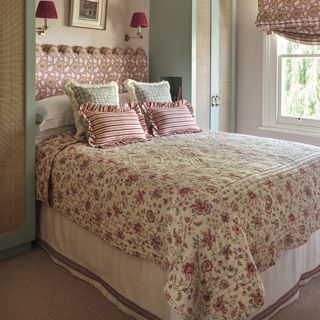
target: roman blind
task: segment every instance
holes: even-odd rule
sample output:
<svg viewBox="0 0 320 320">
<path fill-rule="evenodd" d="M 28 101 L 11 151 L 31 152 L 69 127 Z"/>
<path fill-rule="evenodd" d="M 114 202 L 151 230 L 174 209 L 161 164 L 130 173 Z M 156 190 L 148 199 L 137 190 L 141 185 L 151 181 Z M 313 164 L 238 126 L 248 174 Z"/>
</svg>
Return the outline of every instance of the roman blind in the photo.
<svg viewBox="0 0 320 320">
<path fill-rule="evenodd" d="M 268 34 L 275 33 L 291 40 L 307 44 L 320 44 L 320 0 L 258 0 L 258 14 L 256 22 L 257 27 L 267 31 Z"/>
</svg>

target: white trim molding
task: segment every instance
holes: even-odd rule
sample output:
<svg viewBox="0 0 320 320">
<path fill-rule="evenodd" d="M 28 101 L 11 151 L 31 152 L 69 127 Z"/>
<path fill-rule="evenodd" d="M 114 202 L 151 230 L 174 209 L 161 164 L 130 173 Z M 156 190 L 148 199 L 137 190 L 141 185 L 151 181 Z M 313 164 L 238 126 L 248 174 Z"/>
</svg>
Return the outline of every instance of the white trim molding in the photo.
<svg viewBox="0 0 320 320">
<path fill-rule="evenodd" d="M 281 101 L 281 59 L 283 55 L 278 56 L 277 49 L 277 36 L 273 35 L 269 36 L 264 33 L 263 37 L 263 90 L 262 113 L 262 126 L 258 129 L 264 129 L 270 131 L 284 132 L 288 133 L 312 136 L 320 136 L 320 128 L 319 121 L 315 120 L 286 117 L 282 116 L 280 111 Z"/>
</svg>

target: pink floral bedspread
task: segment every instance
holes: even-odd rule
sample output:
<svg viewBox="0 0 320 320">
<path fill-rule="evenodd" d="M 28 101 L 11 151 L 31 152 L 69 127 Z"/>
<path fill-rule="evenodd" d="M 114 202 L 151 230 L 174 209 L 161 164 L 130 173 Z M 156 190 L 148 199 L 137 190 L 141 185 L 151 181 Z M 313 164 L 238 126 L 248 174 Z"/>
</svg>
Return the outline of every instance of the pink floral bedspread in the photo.
<svg viewBox="0 0 320 320">
<path fill-rule="evenodd" d="M 37 199 L 48 202 L 57 211 L 114 246 L 130 254 L 151 260 L 161 265 L 166 275 L 164 294 L 170 306 L 176 310 L 183 320 L 245 319 L 263 304 L 264 290 L 258 273 L 275 264 L 281 250 L 286 250 L 302 245 L 314 231 L 320 229 L 320 148 L 305 145 L 241 135 L 205 132 L 200 134 L 167 137 L 148 142 L 105 150 L 91 148 L 85 143 L 76 143 L 68 134 L 53 138 L 39 148 L 37 156 Z"/>
</svg>

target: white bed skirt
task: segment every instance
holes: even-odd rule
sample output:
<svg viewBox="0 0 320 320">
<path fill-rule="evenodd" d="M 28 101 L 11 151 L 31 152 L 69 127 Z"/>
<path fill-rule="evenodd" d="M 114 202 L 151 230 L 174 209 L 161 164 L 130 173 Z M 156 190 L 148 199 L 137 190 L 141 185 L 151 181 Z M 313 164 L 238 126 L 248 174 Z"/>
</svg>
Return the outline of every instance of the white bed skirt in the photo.
<svg viewBox="0 0 320 320">
<path fill-rule="evenodd" d="M 98 289 L 113 303 L 125 313 L 139 320 L 180 320 L 174 311 L 170 309 L 163 296 L 163 291 L 165 276 L 160 267 L 152 262 L 131 256 L 115 248 L 110 245 L 45 205 L 41 205 L 38 226 L 38 241 L 49 253 L 51 257 L 56 263 L 65 267 L 74 275 L 92 284 Z M 312 278 L 320 273 L 320 231 L 317 231 L 304 246 L 288 251 L 282 252 L 277 264 L 261 274 L 266 294 L 264 307 L 250 319 L 257 320 L 268 319 L 279 310 L 298 299 L 300 286 L 304 284 Z"/>
</svg>

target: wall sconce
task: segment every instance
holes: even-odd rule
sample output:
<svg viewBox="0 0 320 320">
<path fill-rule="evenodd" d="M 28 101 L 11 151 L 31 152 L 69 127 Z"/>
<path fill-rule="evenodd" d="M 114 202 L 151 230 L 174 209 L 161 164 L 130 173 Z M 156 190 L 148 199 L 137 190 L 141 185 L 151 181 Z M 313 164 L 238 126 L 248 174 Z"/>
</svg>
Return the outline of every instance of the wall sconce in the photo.
<svg viewBox="0 0 320 320">
<path fill-rule="evenodd" d="M 148 26 L 148 21 L 144 12 L 135 12 L 132 17 L 130 27 L 134 28 L 138 28 L 137 35 L 138 36 L 129 36 L 127 33 L 125 36 L 125 41 L 129 41 L 130 39 L 135 38 L 143 39 L 143 35 L 141 31 L 141 28 L 147 28 Z"/>
<path fill-rule="evenodd" d="M 45 35 L 49 27 L 48 26 L 47 19 L 58 19 L 58 17 L 55 5 L 53 1 L 44 0 L 39 2 L 36 12 L 36 18 L 44 18 L 44 24 L 42 27 L 38 27 L 36 28 L 36 32 L 40 35 Z"/>
</svg>

